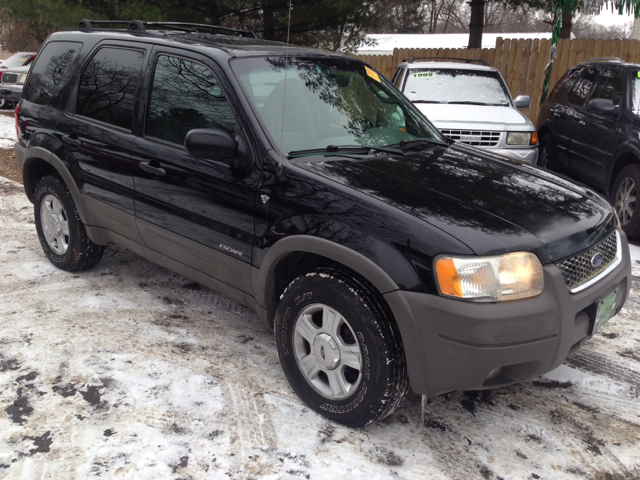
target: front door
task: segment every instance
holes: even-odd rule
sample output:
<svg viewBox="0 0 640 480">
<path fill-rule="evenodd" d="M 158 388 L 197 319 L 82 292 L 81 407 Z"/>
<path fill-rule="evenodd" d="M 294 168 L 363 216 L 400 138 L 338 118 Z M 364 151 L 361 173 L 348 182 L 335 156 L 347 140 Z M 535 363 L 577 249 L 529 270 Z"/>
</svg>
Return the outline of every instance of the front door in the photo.
<svg viewBox="0 0 640 480">
<path fill-rule="evenodd" d="M 571 160 L 571 168 L 575 175 L 587 183 L 601 189 L 607 189 L 607 181 L 604 168 L 611 163 L 613 154 L 625 140 L 625 136 L 619 128 L 619 113 L 614 116 L 589 111 L 585 104 L 581 114 L 583 122 L 574 139 L 574 154 Z M 614 105 L 621 107 L 623 99 L 623 79 L 622 74 L 619 70 L 610 68 L 604 70 L 597 83 L 589 100 L 597 98 L 613 100 Z"/>
<path fill-rule="evenodd" d="M 224 162 L 194 158 L 184 149 L 184 138 L 188 131 L 197 128 L 212 128 L 226 131 L 234 135 L 244 135 L 239 122 L 219 81 L 221 74 L 212 61 L 195 53 L 190 55 L 168 49 L 154 50 L 147 74 L 149 90 L 144 129 L 133 145 L 133 159 L 135 166 L 136 213 L 138 229 L 147 247 L 244 292 L 251 292 L 249 273 L 254 235 L 254 203 L 259 172 L 255 169 L 247 172 L 236 171 Z"/>
</svg>

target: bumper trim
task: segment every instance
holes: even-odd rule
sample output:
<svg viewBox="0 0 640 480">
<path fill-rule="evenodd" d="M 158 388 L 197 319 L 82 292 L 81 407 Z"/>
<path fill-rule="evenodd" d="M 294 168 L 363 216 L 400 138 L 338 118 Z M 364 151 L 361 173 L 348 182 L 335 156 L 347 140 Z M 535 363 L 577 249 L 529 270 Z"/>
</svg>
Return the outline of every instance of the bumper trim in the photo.
<svg viewBox="0 0 640 480">
<path fill-rule="evenodd" d="M 476 348 L 484 349 L 501 348 L 505 348 L 517 346 L 530 345 L 543 342 L 550 340 L 556 339 L 559 335 L 554 334 L 550 335 L 531 340 L 529 340 L 518 342 L 512 342 L 496 344 L 481 344 L 468 342 L 459 340 L 443 335 L 439 335 L 440 339 L 461 345 Z"/>
</svg>

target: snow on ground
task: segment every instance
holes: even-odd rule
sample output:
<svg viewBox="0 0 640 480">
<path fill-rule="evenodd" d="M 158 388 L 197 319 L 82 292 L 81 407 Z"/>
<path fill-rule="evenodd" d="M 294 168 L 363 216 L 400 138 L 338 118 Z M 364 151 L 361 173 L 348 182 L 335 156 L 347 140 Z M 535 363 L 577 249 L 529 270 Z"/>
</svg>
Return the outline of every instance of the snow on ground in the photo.
<svg viewBox="0 0 640 480">
<path fill-rule="evenodd" d="M 14 118 L 6 115 L 0 115 L 0 148 L 12 148 L 15 142 L 16 134 L 15 126 L 15 122 Z"/>
<path fill-rule="evenodd" d="M 634 285 L 627 306 L 563 366 L 545 376 L 520 385 L 483 392 L 454 393 L 429 399 L 424 426 L 420 426 L 420 397 L 412 394 L 395 414 L 379 423 L 357 431 L 333 423 L 308 410 L 293 392 L 282 374 L 271 332 L 247 309 L 118 247 L 110 247 L 99 265 L 90 271 L 74 274 L 55 269 L 44 257 L 36 236 L 31 207 L 19 184 L 0 179 L 0 479 L 84 479 L 93 477 L 132 479 L 451 479 L 628 479 L 640 477 L 640 263 L 634 265 Z"/>
</svg>

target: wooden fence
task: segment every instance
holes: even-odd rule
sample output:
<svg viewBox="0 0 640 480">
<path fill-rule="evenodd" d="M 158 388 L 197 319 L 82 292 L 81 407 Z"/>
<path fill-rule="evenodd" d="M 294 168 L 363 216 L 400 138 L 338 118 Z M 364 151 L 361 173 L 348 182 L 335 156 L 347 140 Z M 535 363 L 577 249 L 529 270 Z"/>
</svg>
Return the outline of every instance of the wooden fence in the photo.
<svg viewBox="0 0 640 480">
<path fill-rule="evenodd" d="M 495 49 L 395 49 L 393 55 L 364 55 L 356 56 L 374 67 L 386 77 L 390 79 L 396 66 L 404 59 L 410 57 L 450 57 L 483 60 L 501 72 L 513 97 L 520 95 L 528 95 L 532 98 L 531 107 L 522 110 L 535 124 L 539 108 L 545 67 L 548 62 L 551 45 L 550 40 L 530 39 L 509 40 L 498 37 Z M 554 64 L 550 81 L 550 90 L 554 87 L 559 78 L 567 69 L 584 61 L 596 57 L 618 57 L 627 62 L 640 63 L 640 45 L 638 40 L 621 40 L 583 39 L 567 40 L 561 39 L 558 44 L 556 60 Z"/>
</svg>

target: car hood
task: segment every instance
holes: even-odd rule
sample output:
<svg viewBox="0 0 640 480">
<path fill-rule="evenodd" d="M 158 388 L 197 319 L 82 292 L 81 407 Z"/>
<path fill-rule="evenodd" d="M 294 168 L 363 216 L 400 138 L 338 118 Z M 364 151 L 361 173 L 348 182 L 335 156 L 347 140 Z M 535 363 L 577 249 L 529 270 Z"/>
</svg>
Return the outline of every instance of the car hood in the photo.
<svg viewBox="0 0 640 480">
<path fill-rule="evenodd" d="M 508 160 L 467 146 L 455 144 L 449 147 L 437 147 L 404 156 L 380 156 L 359 158 L 331 157 L 309 157 L 293 160 L 295 165 L 366 194 L 393 206 L 457 238 L 478 255 L 487 255 L 515 251 L 534 251 L 545 264 L 573 254 L 604 238 L 617 224 L 611 207 L 597 194 L 539 169 Z"/>
<path fill-rule="evenodd" d="M 515 108 L 503 106 L 489 106 L 446 104 L 427 104 L 415 103 L 419 110 L 439 129 L 479 129 L 505 131 L 535 131 L 535 127 L 527 117 Z"/>
</svg>

